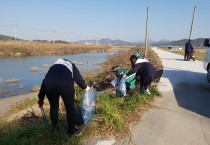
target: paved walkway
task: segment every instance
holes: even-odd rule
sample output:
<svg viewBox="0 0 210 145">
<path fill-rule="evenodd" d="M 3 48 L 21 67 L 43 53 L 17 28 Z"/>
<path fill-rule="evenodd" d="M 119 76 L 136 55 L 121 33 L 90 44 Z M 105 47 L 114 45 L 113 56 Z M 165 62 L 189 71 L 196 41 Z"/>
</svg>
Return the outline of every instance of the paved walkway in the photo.
<svg viewBox="0 0 210 145">
<path fill-rule="evenodd" d="M 139 124 L 130 128 L 131 135 L 129 140 L 125 142 L 121 141 L 117 141 L 112 139 L 108 140 L 102 140 L 94 141 L 90 144 L 103 145 L 113 145 L 111 144 L 120 145 L 187 145 L 210 145 L 210 84 L 207 83 L 206 78 L 206 72 L 203 68 L 203 63 L 199 61 L 183 61 L 183 56 L 161 50 L 157 49 L 153 49 L 160 57 L 164 67 L 163 70 L 163 74 L 158 85 L 158 90 L 162 93 L 162 97 L 157 99 L 154 103 L 156 107 L 145 112 Z"/>
<path fill-rule="evenodd" d="M 210 145 L 210 84 L 207 83 L 206 78 L 206 72 L 203 68 L 202 62 L 196 60 L 195 62 L 191 61 L 183 61 L 183 56 L 164 51 L 162 50 L 154 49 L 161 59 L 164 67 L 163 75 L 158 86 L 160 92 L 164 95 L 154 103 L 160 109 L 152 109 L 146 112 L 140 124 L 136 126 L 131 129 L 131 140 L 125 144 L 148 145 Z"/>
</svg>

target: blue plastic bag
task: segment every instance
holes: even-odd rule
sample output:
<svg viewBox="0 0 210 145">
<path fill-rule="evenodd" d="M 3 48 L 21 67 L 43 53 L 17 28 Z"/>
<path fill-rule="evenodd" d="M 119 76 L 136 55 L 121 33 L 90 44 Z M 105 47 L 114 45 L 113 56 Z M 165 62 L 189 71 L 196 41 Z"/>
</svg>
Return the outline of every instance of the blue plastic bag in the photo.
<svg viewBox="0 0 210 145">
<path fill-rule="evenodd" d="M 84 93 L 84 95 L 82 101 L 82 119 L 84 124 L 86 125 L 93 117 L 95 109 L 95 92 L 93 90 L 93 86 L 92 88 L 91 86 L 90 91 Z"/>
<path fill-rule="evenodd" d="M 121 78 L 121 79 L 118 86 L 117 94 L 115 95 L 120 96 L 123 95 L 121 96 L 126 96 L 126 88 L 125 79 Z"/>
<path fill-rule="evenodd" d="M 114 78 L 111 82 L 112 86 L 115 87 L 117 82 L 117 77 L 115 75 Z"/>
</svg>

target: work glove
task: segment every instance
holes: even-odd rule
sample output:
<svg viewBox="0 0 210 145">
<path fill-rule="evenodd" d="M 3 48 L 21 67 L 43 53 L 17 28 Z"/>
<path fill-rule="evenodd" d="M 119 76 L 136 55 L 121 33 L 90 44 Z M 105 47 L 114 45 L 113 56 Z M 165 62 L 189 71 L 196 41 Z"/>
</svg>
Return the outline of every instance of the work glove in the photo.
<svg viewBox="0 0 210 145">
<path fill-rule="evenodd" d="M 87 93 L 90 89 L 90 87 L 88 85 L 85 90 Z"/>
<path fill-rule="evenodd" d="M 40 108 L 42 108 L 44 103 L 44 101 L 42 100 L 38 100 L 39 109 Z"/>
</svg>

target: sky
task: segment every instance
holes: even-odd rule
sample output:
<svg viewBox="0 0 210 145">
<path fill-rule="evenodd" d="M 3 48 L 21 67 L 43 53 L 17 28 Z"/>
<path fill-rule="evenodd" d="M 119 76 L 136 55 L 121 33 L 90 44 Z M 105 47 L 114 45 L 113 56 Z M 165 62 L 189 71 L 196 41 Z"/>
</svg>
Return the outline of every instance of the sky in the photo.
<svg viewBox="0 0 210 145">
<path fill-rule="evenodd" d="M 149 34 L 149 38 L 154 41 L 159 41 L 163 39 L 172 40 L 178 40 L 186 38 L 189 38 L 190 29 L 192 21 L 194 6 L 196 6 L 196 12 L 192 34 L 192 39 L 201 38 L 210 38 L 210 11 L 209 13 L 210 0 L 17 0 L 1 0 L 0 9 L 0 34 L 11 36 L 15 36 L 22 39 L 29 40 L 39 39 L 40 40 L 62 40 L 67 41 L 88 40 L 93 39 L 98 40 L 102 38 L 119 39 L 130 42 L 143 41 L 145 40 L 146 28 L 147 7 L 149 7 L 149 17 L 148 22 Z"/>
</svg>

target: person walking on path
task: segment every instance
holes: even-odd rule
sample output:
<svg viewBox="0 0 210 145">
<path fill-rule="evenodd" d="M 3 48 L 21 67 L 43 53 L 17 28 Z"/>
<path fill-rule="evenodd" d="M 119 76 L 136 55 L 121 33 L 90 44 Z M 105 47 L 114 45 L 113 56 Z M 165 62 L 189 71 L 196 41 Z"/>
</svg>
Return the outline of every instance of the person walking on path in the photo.
<svg viewBox="0 0 210 145">
<path fill-rule="evenodd" d="M 185 52 L 184 59 L 185 61 L 188 60 L 188 54 L 190 54 L 194 49 L 191 43 L 191 40 L 188 40 L 188 42 L 186 42 L 185 47 Z"/>
<path fill-rule="evenodd" d="M 80 87 L 86 91 L 90 91 L 90 87 L 86 84 L 79 71 L 77 67 L 67 59 L 58 59 L 55 63 L 55 64 L 50 67 L 48 72 L 43 80 L 40 91 L 38 95 L 39 100 L 38 103 L 40 108 L 42 107 L 44 103 L 44 98 L 46 94 L 50 104 L 50 116 L 52 124 L 54 129 L 56 129 L 58 124 L 58 120 L 59 100 L 60 95 L 64 103 L 66 111 L 66 116 L 68 124 L 67 134 L 71 136 L 73 135 L 77 135 L 81 134 L 82 130 L 80 128 L 80 130 L 75 128 L 74 103 L 75 90 L 74 89 L 74 82 L 76 82 Z"/>
</svg>

